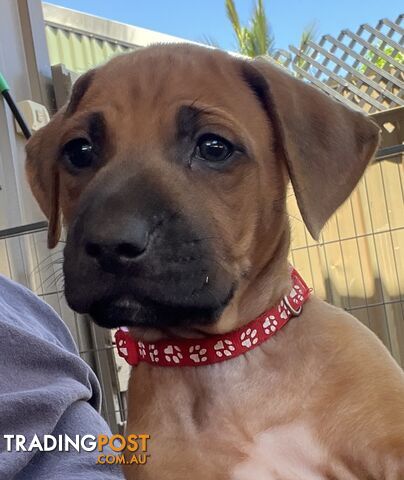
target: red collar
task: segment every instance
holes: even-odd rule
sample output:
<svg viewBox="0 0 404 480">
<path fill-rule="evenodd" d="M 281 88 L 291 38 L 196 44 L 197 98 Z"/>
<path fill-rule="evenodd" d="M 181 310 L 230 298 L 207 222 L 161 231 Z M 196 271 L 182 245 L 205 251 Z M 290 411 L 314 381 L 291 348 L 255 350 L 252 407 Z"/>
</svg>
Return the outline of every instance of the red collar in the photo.
<svg viewBox="0 0 404 480">
<path fill-rule="evenodd" d="M 272 336 L 279 330 L 292 318 L 300 315 L 303 305 L 309 296 L 311 291 L 296 270 L 292 268 L 291 277 L 293 284 L 292 288 L 288 295 L 285 295 L 278 305 L 270 309 L 246 325 L 232 332 L 200 339 L 178 339 L 160 340 L 153 342 L 138 341 L 132 337 L 127 328 L 119 328 L 115 335 L 116 344 L 119 356 L 123 357 L 132 367 L 142 361 L 154 365 L 166 367 L 197 366 L 207 365 L 224 361 L 241 355 L 255 348 Z"/>
</svg>

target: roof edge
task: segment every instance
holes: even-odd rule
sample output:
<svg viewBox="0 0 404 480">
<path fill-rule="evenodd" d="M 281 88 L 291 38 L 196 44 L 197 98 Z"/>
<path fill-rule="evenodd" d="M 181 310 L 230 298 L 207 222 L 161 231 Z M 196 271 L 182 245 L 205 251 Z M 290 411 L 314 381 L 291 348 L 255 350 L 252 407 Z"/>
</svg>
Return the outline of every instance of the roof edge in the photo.
<svg viewBox="0 0 404 480">
<path fill-rule="evenodd" d="M 177 37 L 123 23 L 92 15 L 82 12 L 66 8 L 43 2 L 42 5 L 45 24 L 67 30 L 72 30 L 78 33 L 90 34 L 96 37 L 132 47 L 135 46 L 146 46 L 155 43 L 197 43 Z"/>
</svg>

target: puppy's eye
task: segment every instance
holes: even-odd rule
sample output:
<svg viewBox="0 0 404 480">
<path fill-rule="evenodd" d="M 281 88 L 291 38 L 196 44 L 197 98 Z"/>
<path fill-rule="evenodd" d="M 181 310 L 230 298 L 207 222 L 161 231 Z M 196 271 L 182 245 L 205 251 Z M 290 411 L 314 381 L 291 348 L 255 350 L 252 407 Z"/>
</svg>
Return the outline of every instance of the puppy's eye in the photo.
<svg viewBox="0 0 404 480">
<path fill-rule="evenodd" d="M 64 159 L 68 164 L 76 169 L 83 169 L 91 167 L 94 161 L 94 157 L 93 146 L 86 138 L 77 138 L 70 141 L 63 147 L 62 152 Z"/>
<path fill-rule="evenodd" d="M 232 154 L 234 150 L 233 146 L 230 142 L 223 138 L 219 136 L 211 134 L 206 134 L 201 137 L 198 142 L 196 152 L 198 157 L 209 162 L 214 163 L 222 162 L 229 158 Z"/>
</svg>

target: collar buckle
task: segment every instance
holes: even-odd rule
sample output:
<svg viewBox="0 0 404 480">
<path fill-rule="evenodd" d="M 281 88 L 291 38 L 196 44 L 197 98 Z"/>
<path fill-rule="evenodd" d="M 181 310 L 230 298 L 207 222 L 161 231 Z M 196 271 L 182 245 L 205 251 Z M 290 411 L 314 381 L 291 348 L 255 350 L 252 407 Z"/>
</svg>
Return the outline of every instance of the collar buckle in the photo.
<svg viewBox="0 0 404 480">
<path fill-rule="evenodd" d="M 302 310 L 302 306 L 301 304 L 298 308 L 294 308 L 291 304 L 287 295 L 286 294 L 283 298 L 284 302 L 289 310 L 290 310 L 293 316 L 298 316 L 301 314 Z"/>
</svg>

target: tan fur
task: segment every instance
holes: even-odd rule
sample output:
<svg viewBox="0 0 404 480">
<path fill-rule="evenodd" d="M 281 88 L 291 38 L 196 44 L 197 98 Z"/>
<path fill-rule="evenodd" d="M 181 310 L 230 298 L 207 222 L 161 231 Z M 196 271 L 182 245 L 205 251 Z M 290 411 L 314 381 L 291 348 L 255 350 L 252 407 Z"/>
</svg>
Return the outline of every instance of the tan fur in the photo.
<svg viewBox="0 0 404 480">
<path fill-rule="evenodd" d="M 71 224 L 82 191 L 97 189 L 100 179 L 118 169 L 151 171 L 159 188 L 169 191 L 173 199 L 192 216 L 205 215 L 215 236 L 222 267 L 236 272 L 241 280 L 234 297 L 214 326 L 164 333 L 173 335 L 190 336 L 229 331 L 251 320 L 280 299 L 290 286 L 287 264 L 289 236 L 285 199 L 288 176 L 292 180 L 303 217 L 312 234 L 316 237 L 328 218 L 353 190 L 378 145 L 378 129 L 373 123 L 261 60 L 249 62 L 212 50 L 182 45 L 154 47 L 118 58 L 91 74 L 92 80 L 81 98 L 72 98 L 70 116 L 61 112 L 29 142 L 27 169 L 33 190 L 44 212 L 51 218 L 55 200 L 48 192 L 53 170 L 60 178 L 60 207 L 67 225 Z M 127 479 L 298 480 L 404 480 L 404 375 L 378 339 L 352 316 L 312 296 L 304 307 L 303 313 L 269 341 L 241 357 L 220 364 L 196 368 L 160 368 L 142 364 L 135 368 L 130 383 L 127 433 L 150 433 L 150 459 L 147 465 L 126 467 Z M 233 132 L 249 146 L 251 162 L 225 176 L 187 176 L 164 161 L 164 146 L 171 140 L 174 106 L 193 103 L 215 109 L 215 122 L 221 130 Z M 57 164 L 57 152 L 66 141 L 79 133 L 84 116 L 93 110 L 102 111 L 107 119 L 108 160 L 99 171 L 73 178 Z M 158 338 L 155 333 L 137 329 L 135 334 L 144 338 Z"/>
</svg>

